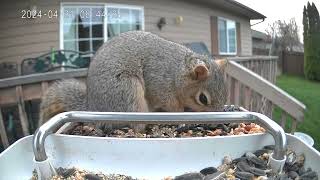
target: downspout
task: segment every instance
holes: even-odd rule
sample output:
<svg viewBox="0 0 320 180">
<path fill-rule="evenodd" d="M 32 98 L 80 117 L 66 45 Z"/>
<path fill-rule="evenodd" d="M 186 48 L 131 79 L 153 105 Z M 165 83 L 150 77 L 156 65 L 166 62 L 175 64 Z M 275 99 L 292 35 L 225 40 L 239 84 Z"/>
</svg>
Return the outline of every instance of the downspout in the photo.
<svg viewBox="0 0 320 180">
<path fill-rule="evenodd" d="M 262 21 L 256 23 L 249 26 L 251 27 L 255 25 L 259 24 L 265 21 L 265 18 L 263 18 Z M 270 57 L 270 53 L 272 46 L 271 44 L 271 48 L 269 50 L 269 55 Z"/>
</svg>

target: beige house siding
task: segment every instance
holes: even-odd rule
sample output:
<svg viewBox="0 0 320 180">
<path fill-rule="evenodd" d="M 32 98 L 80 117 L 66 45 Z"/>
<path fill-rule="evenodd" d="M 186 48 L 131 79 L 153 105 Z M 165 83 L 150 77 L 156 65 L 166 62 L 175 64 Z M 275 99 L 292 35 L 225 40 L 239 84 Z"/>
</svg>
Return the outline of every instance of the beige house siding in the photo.
<svg viewBox="0 0 320 180">
<path fill-rule="evenodd" d="M 153 0 L 144 1 L 140 0 L 114 0 L 108 1 L 98 0 L 94 2 L 102 2 L 122 4 L 135 5 L 144 7 L 145 27 L 145 31 L 149 31 L 160 35 L 161 36 L 179 43 L 201 41 L 205 43 L 210 51 L 211 49 L 210 16 L 215 16 L 222 17 L 234 20 L 240 23 L 241 31 L 241 48 L 242 56 L 252 55 L 251 32 L 249 19 L 227 12 L 221 10 L 187 2 L 180 1 L 166 0 L 161 1 Z M 46 17 L 39 19 L 21 19 L 21 9 L 28 9 L 30 1 L 16 0 L 16 2 L 9 1 L 3 2 L 0 8 L 0 18 L 2 22 L 0 26 L 0 61 L 14 61 L 19 62 L 25 58 L 34 57 L 44 53 L 49 52 L 51 48 L 60 49 L 59 31 L 60 25 L 59 26 L 60 12 L 58 18 L 50 19 Z M 35 1 L 38 9 L 43 11 L 52 10 L 60 10 L 60 1 L 40 0 Z M 160 31 L 156 25 L 160 17 L 166 17 L 167 25 Z M 182 15 L 183 21 L 181 25 L 175 24 L 175 18 Z M 93 2 L 91 1 L 69 0 L 64 2 Z"/>
<path fill-rule="evenodd" d="M 250 21 L 243 21 L 240 23 L 241 33 L 241 46 L 246 48 L 242 48 L 242 55 L 252 55 L 252 41 L 251 30 Z"/>
</svg>

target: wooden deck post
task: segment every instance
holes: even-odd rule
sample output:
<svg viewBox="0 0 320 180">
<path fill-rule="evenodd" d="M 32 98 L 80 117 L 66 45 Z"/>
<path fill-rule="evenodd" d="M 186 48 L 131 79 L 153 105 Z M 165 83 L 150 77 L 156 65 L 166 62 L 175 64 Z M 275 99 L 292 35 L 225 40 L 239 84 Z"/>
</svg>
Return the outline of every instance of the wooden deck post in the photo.
<svg viewBox="0 0 320 180">
<path fill-rule="evenodd" d="M 290 133 L 292 134 L 296 131 L 297 125 L 298 122 L 295 120 L 293 120 L 291 126 L 291 132 Z"/>
<path fill-rule="evenodd" d="M 234 99 L 234 104 L 238 106 L 240 105 L 240 85 L 239 81 L 238 81 L 234 79 L 234 95 L 233 93 Z"/>
<path fill-rule="evenodd" d="M 251 109 L 250 106 L 251 98 L 252 100 L 251 93 L 251 89 L 247 86 L 245 86 L 244 95 L 244 107 L 247 109 Z"/>
<path fill-rule="evenodd" d="M 0 110 L 0 134 L 2 143 L 5 149 L 6 148 L 9 146 L 9 143 L 5 127 L 2 114 L 1 107 Z"/>
<path fill-rule="evenodd" d="M 24 136 L 26 136 L 30 134 L 29 132 L 29 128 L 27 116 L 25 109 L 25 106 L 23 97 L 22 86 L 16 86 L 16 94 L 18 106 L 19 112 L 19 116 L 22 128 L 22 129 Z"/>
<path fill-rule="evenodd" d="M 41 95 L 43 96 L 46 91 L 47 90 L 49 85 L 48 86 L 48 82 L 43 81 L 42 83 L 41 81 L 41 92 L 42 90 Z"/>
<path fill-rule="evenodd" d="M 232 94 L 231 89 L 232 81 L 230 76 L 228 75 L 227 74 L 227 79 L 228 93 L 227 103 L 228 105 L 231 104 L 231 98 Z"/>
<path fill-rule="evenodd" d="M 286 116 L 286 112 L 284 111 L 282 111 L 281 116 L 281 122 L 280 123 L 282 128 L 285 130 L 286 122 L 287 117 Z"/>
</svg>

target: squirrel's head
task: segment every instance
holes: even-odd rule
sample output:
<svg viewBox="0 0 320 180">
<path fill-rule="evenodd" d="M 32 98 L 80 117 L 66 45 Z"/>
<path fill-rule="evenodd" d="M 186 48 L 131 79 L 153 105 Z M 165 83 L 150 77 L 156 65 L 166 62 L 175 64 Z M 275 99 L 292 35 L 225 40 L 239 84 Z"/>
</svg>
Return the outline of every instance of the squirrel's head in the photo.
<svg viewBox="0 0 320 180">
<path fill-rule="evenodd" d="M 227 60 L 213 60 L 205 56 L 195 55 L 194 54 L 186 57 L 186 61 L 187 71 L 182 79 L 179 79 L 185 82 L 175 82 L 179 84 L 179 98 L 186 112 L 187 111 L 203 112 L 218 111 L 222 111 L 226 102 L 228 93 L 225 78 L 224 72 L 227 65 Z"/>
</svg>

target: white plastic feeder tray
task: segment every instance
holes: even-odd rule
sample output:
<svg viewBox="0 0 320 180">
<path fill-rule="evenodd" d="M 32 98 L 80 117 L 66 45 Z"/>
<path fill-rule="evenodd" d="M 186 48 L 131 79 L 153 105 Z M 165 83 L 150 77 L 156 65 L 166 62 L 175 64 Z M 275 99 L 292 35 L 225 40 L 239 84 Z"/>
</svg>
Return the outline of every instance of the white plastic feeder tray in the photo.
<svg viewBox="0 0 320 180">
<path fill-rule="evenodd" d="M 228 155 L 234 158 L 242 156 L 245 152 L 258 150 L 266 145 L 275 144 L 275 150 L 270 163 L 275 171 L 281 171 L 285 158 L 285 148 L 289 147 L 298 153 L 303 153 L 305 157 L 305 168 L 310 167 L 320 175 L 320 153 L 296 137 L 288 134 L 284 134 L 283 129 L 273 121 L 261 114 L 249 112 L 228 112 L 206 113 L 105 113 L 83 112 L 67 112 L 56 116 L 39 128 L 35 135 L 22 138 L 13 144 L 0 155 L 0 179 L 20 180 L 31 178 L 33 169 L 37 170 L 43 180 L 55 173 L 54 169 L 59 167 L 68 168 L 74 167 L 94 172 L 111 173 L 129 175 L 133 177 L 156 180 L 169 176 L 173 177 L 187 172 L 198 171 L 206 167 L 220 165 L 224 156 Z M 156 138 L 152 139 L 140 138 L 120 138 L 79 136 L 56 134 L 50 134 L 67 122 L 97 122 L 99 121 L 141 123 L 192 123 L 218 123 L 241 122 L 254 122 L 264 127 L 269 132 L 265 134 L 243 135 L 212 137 L 186 138 Z"/>
</svg>

